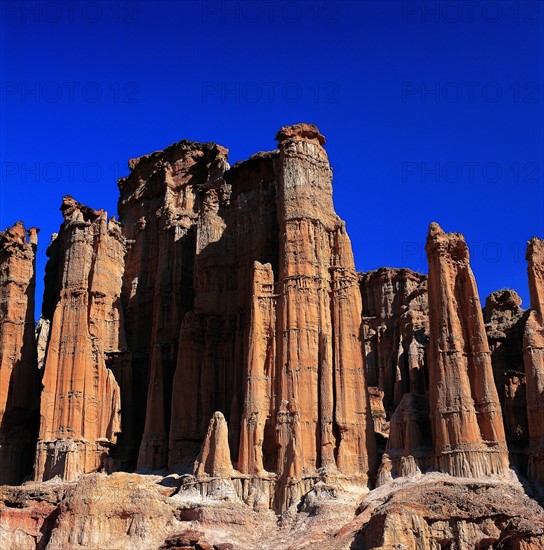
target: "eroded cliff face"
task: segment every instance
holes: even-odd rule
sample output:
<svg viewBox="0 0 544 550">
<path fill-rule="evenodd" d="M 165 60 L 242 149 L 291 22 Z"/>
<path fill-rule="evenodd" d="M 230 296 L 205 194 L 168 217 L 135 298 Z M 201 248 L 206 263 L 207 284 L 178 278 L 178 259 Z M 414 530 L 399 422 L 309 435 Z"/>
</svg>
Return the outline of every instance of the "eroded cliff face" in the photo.
<svg viewBox="0 0 544 550">
<path fill-rule="evenodd" d="M 102 210 L 96 211 L 82 205 L 69 197 L 64 197 L 61 209 L 65 220 L 48 250 L 49 259 L 47 271 L 43 316 L 51 323 L 43 372 L 40 412 L 40 426 L 34 474 L 36 480 L 46 480 L 57 475 L 64 479 L 71 480 L 80 474 L 111 467 L 107 458 L 110 447 L 115 444 L 120 428 L 120 388 L 107 363 L 126 353 L 122 312 L 120 297 L 125 248 L 119 225 Z"/>
<path fill-rule="evenodd" d="M 425 352 L 429 337 L 427 294 L 427 276 L 407 269 L 381 268 L 377 270 L 359 274 L 359 278 L 363 302 L 363 320 L 365 339 L 365 354 L 367 381 L 369 385 L 381 388 L 384 393 L 384 407 L 389 414 L 393 413 L 405 393 L 410 392 L 417 395 L 424 395 L 428 386 L 428 377 Z"/>
<path fill-rule="evenodd" d="M 32 228 L 27 231 L 20 221 L 13 226 L 0 233 L 0 485 L 21 483 L 24 477 L 31 474 L 39 414 L 39 376 L 34 329 L 35 260 L 37 245 L 37 229 Z"/>
<path fill-rule="evenodd" d="M 490 349 L 494 377 L 501 405 L 507 442 L 510 456 L 510 461 L 521 473 L 526 473 L 527 467 L 527 447 L 528 437 L 525 374 L 523 362 L 523 336 L 527 315 L 521 307 L 521 297 L 513 290 L 506 289 L 491 293 L 487 298 L 483 312 L 487 337 Z"/>
<path fill-rule="evenodd" d="M 311 124 L 296 124 L 277 132 L 278 150 L 259 153 L 229 168 L 226 149 L 216 144 L 184 141 L 129 162 L 131 174 L 119 181 L 121 223 L 66 196 L 62 206 L 64 222 L 50 245 L 42 317 L 33 330 L 34 230 L 28 243 L 21 224 L 0 235 L 0 420 L 0 475 L 19 483 L 26 471 L 15 461 L 37 443 L 29 422 L 40 401 L 29 384 L 43 373 L 40 426 L 34 473 L 36 480 L 20 488 L 0 488 L 0 540 L 19 548 L 174 548 L 181 545 L 198 548 L 394 548 L 479 547 L 512 544 L 514 548 L 544 548 L 541 510 L 508 470 L 508 459 L 523 474 L 527 460 L 536 489 L 543 484 L 542 386 L 544 327 L 542 319 L 543 241 L 533 238 L 528 249 L 531 309 L 525 313 L 514 290 L 491 293 L 482 312 L 464 238 L 431 225 L 427 245 L 429 277 L 406 269 L 384 268 L 357 275 L 346 227 L 334 210 L 330 167 L 320 131 Z M 140 473 L 105 473 L 121 469 Z"/>
<path fill-rule="evenodd" d="M 137 464 L 139 468 L 157 469 L 167 466 L 173 379 L 178 359 L 178 343 L 182 321 L 186 313 L 193 309 L 196 283 L 194 275 L 198 227 L 214 200 L 225 200 L 229 192 L 221 174 L 229 167 L 226 161 L 228 150 L 211 143 L 197 143 L 184 140 L 165 149 L 130 161 L 131 174 L 119 181 L 120 195 L 118 208 L 123 232 L 128 245 L 123 283 L 123 302 L 126 313 L 126 328 L 128 345 L 132 354 L 132 362 L 120 377 L 124 410 L 123 431 L 116 454 L 124 465 L 134 465 L 138 456 Z"/>
<path fill-rule="evenodd" d="M 455 233 L 447 234 L 434 222 L 430 225 L 426 248 L 429 266 L 428 287 L 430 335 L 429 348 L 429 387 L 430 415 L 436 455 L 436 465 L 440 471 L 456 476 L 475 477 L 491 474 L 505 474 L 508 470 L 508 459 L 503 422 L 497 391 L 494 383 L 492 365 L 476 283 L 470 266 L 468 248 L 461 234 Z"/>
<path fill-rule="evenodd" d="M 523 343 L 524 347 L 524 358 L 526 377 L 527 413 L 529 441 L 528 475 L 541 485 L 544 481 L 544 339 L 544 240 L 535 237 L 528 242 L 527 253 L 530 298 L 531 302 L 529 315 L 526 323 Z"/>
<path fill-rule="evenodd" d="M 278 216 L 280 240 L 280 251 L 276 317 L 276 344 L 278 391 L 277 410 L 278 459 L 277 473 L 283 483 L 290 486 L 323 467 L 357 479 L 364 483 L 376 472 L 376 450 L 364 369 L 361 318 L 362 304 L 351 246 L 344 224 L 335 213 L 332 201 L 332 173 L 323 147 L 324 139 L 315 127 L 304 125 L 283 128 L 277 135 L 279 146 Z M 297 499 L 301 496 L 291 489 L 288 499 Z"/>
</svg>

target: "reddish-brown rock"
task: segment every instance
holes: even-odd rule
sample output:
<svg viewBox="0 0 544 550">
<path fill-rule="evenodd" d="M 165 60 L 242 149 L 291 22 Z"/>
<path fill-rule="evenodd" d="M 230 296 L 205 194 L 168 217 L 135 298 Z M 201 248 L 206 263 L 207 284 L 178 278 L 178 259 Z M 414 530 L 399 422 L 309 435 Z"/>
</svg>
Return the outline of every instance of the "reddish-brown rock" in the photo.
<svg viewBox="0 0 544 550">
<path fill-rule="evenodd" d="M 223 412 L 228 424 L 231 456 L 242 474 L 270 476 L 267 471 L 278 475 L 277 506 L 282 509 L 298 499 L 320 468 L 357 478 L 363 485 L 375 469 L 376 450 L 363 368 L 361 333 L 361 298 L 349 240 L 332 204 L 331 172 L 319 130 L 310 125 L 293 125 L 278 132 L 279 152 L 260 153 L 235 166 L 203 189 L 202 208 L 196 227 L 195 284 L 194 311 L 186 313 L 181 327 L 177 367 L 174 375 L 169 467 L 186 467 L 193 460 L 204 437 L 209 417 L 217 410 Z"/>
<path fill-rule="evenodd" d="M 120 389 L 108 364 L 117 354 L 125 353 L 123 318 L 120 300 L 125 248 L 118 224 L 102 210 L 96 211 L 82 205 L 69 197 L 65 197 L 61 208 L 64 218 L 60 231 L 48 249 L 49 260 L 44 303 L 44 315 L 51 323 L 44 368 L 40 410 L 41 418 L 35 466 L 36 480 L 48 479 L 56 475 L 69 480 L 82 473 L 92 472 L 109 465 L 107 459 L 109 449 L 115 442 L 120 429 Z"/>
<path fill-rule="evenodd" d="M 491 354 L 494 377 L 502 409 L 505 431 L 510 457 L 511 464 L 515 465 L 521 472 L 526 472 L 528 435 L 527 428 L 527 414 L 525 388 L 525 378 L 523 360 L 523 336 L 527 315 L 521 307 L 521 297 L 513 290 L 506 289 L 492 292 L 487 298 L 483 313 L 486 331 Z"/>
<path fill-rule="evenodd" d="M 233 474 L 228 437 L 228 427 L 222 412 L 215 412 L 210 422 L 209 427 L 200 453 L 195 462 L 194 469 L 194 474 L 197 478 L 204 476 L 230 478 Z"/>
<path fill-rule="evenodd" d="M 363 300 L 363 321 L 365 340 L 365 358 L 368 385 L 380 387 L 384 393 L 384 407 L 390 416 L 406 392 L 424 395 L 427 388 L 426 349 L 428 338 L 427 276 L 407 269 L 381 268 L 377 270 L 359 274 L 359 278 Z"/>
<path fill-rule="evenodd" d="M 193 309 L 194 295 L 194 271 L 197 221 L 208 205 L 204 197 L 211 194 L 210 187 L 221 197 L 227 192 L 226 185 L 221 176 L 228 166 L 226 162 L 227 150 L 212 143 L 202 144 L 185 140 L 157 152 L 129 161 L 131 174 L 119 182 L 121 194 L 118 207 L 124 235 L 129 243 L 123 280 L 123 300 L 126 313 L 127 342 L 132 353 L 132 364 L 120 379 L 124 404 L 123 431 L 116 453 L 125 465 L 133 464 L 139 451 L 137 464 L 141 468 L 161 468 L 167 465 L 173 378 L 178 356 L 178 345 L 181 323 L 186 312 Z"/>
<path fill-rule="evenodd" d="M 528 242 L 527 253 L 530 299 L 530 312 L 526 323 L 523 343 L 526 380 L 527 410 L 529 441 L 529 450 L 528 473 L 531 478 L 540 484 L 544 483 L 544 240 L 534 237 Z"/>
<path fill-rule="evenodd" d="M 169 467 L 174 468 L 191 468 L 206 432 L 209 420 L 216 410 L 224 413 L 229 429 L 229 440 L 233 461 L 237 461 L 244 394 L 245 372 L 250 329 L 249 323 L 252 298 L 254 262 L 277 264 L 277 224 L 273 162 L 278 153 L 257 153 L 246 161 L 236 164 L 214 183 L 202 189 L 202 211 L 196 227 L 196 249 L 194 273 L 195 289 L 194 310 L 185 315 L 180 332 L 178 360 L 173 384 L 172 417 L 169 446 Z"/>
<path fill-rule="evenodd" d="M 277 465 L 275 471 L 279 477 L 280 485 L 277 497 L 280 508 L 288 507 L 300 497 L 303 479 L 312 476 L 321 468 L 355 478 L 364 484 L 374 472 L 376 456 L 373 428 L 363 366 L 363 349 L 361 339 L 361 299 L 350 242 L 343 223 L 336 214 L 332 202 L 331 170 L 323 147 L 324 139 L 316 128 L 310 125 L 296 125 L 281 129 L 277 136 L 280 153 L 276 166 L 277 176 L 276 190 L 280 242 L 277 281 L 272 294 L 270 271 L 262 280 L 259 295 L 264 297 L 263 311 L 268 312 L 275 305 L 276 332 L 274 342 L 263 342 L 262 337 L 253 339 L 250 346 L 259 340 L 261 348 L 273 345 L 275 349 L 250 357 L 247 370 L 257 379 L 259 371 L 269 370 L 266 366 L 269 356 L 275 357 Z M 251 327 L 265 333 L 271 316 L 267 315 L 262 326 Z M 255 410 L 244 409 L 243 417 L 247 419 L 260 411 L 257 406 Z M 241 446 L 240 464 L 251 463 L 243 454 L 248 448 Z M 263 451 L 252 446 L 250 451 L 259 454 Z"/>
<path fill-rule="evenodd" d="M 386 449 L 382 459 L 379 476 L 379 485 L 383 484 L 393 478 L 413 475 L 420 472 L 424 472 L 434 465 L 434 449 L 432 444 L 428 402 L 424 396 L 406 393 L 399 404 L 391 418 Z"/>
<path fill-rule="evenodd" d="M 31 473 L 33 460 L 32 456 L 36 441 L 39 412 L 39 377 L 34 330 L 35 259 L 37 245 L 37 229 L 32 228 L 27 232 L 22 223 L 18 222 L 13 226 L 0 233 L 0 484 L 21 482 L 23 478 Z"/>
<path fill-rule="evenodd" d="M 508 457 L 501 411 L 497 392 L 494 382 L 490 355 L 476 283 L 470 265 L 468 248 L 462 235 L 457 233 L 446 234 L 437 223 L 431 223 L 426 248 L 429 266 L 428 285 L 430 336 L 428 353 L 429 359 L 429 381 L 430 413 L 438 470 L 457 476 L 477 477 L 490 474 L 504 474 L 508 469 Z"/>
</svg>

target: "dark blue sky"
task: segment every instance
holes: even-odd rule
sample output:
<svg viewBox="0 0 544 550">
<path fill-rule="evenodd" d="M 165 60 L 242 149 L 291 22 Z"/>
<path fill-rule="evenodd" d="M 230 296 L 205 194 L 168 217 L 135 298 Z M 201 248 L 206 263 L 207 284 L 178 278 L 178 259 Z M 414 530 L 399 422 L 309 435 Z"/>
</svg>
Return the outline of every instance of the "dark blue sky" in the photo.
<svg viewBox="0 0 544 550">
<path fill-rule="evenodd" d="M 359 271 L 387 265 L 427 271 L 423 247 L 429 222 L 438 221 L 445 230 L 462 232 L 471 246 L 472 262 L 483 301 L 490 291 L 505 287 L 515 288 L 528 306 L 525 243 L 533 235 L 544 237 L 543 134 L 544 5 L 539 1 L 501 2 L 453 0 L 444 2 L 393 1 L 227 2 L 59 2 L 3 2 L 1 9 L 1 141 L 0 224 L 2 228 L 19 220 L 41 228 L 38 293 L 43 291 L 42 277 L 47 243 L 62 221 L 58 208 L 63 194 L 72 194 L 78 200 L 115 214 L 118 195 L 116 179 L 128 173 L 126 160 L 164 147 L 183 138 L 217 142 L 229 148 L 231 164 L 259 150 L 273 150 L 275 132 L 283 125 L 304 121 L 316 123 L 328 140 L 326 146 L 334 171 L 334 196 L 337 212 L 346 220 Z"/>
</svg>

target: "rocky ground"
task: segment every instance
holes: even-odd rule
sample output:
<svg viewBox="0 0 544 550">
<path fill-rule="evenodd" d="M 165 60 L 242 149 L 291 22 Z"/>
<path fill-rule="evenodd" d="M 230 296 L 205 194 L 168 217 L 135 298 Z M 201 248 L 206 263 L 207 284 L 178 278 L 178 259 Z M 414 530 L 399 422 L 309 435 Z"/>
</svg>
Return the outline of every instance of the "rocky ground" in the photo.
<svg viewBox="0 0 544 550">
<path fill-rule="evenodd" d="M 3 486 L 0 490 L 0 539 L 2 549 L 65 549 L 110 550 L 123 549 L 146 550 L 163 548 L 272 549 L 441 549 L 499 548 L 526 549 L 544 548 L 544 511 L 535 500 L 529 498 L 514 474 L 509 480 L 490 477 L 480 480 L 453 477 L 439 473 L 397 479 L 365 494 L 357 487 L 321 481 L 306 495 L 298 506 L 293 506 L 279 517 L 269 510 L 255 510 L 242 502 L 225 481 L 204 498 L 191 484 L 191 476 L 114 473 L 85 475 L 72 482 L 62 482 L 58 478 L 45 482 L 28 482 L 19 487 Z"/>
</svg>

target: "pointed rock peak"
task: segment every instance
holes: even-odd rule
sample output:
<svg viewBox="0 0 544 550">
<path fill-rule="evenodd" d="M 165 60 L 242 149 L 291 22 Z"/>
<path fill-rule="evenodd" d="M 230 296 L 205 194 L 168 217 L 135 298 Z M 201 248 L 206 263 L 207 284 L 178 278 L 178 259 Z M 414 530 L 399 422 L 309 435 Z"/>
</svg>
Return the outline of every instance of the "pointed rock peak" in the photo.
<svg viewBox="0 0 544 550">
<path fill-rule="evenodd" d="M 529 285 L 531 301 L 531 309 L 537 311 L 540 315 L 544 315 L 544 240 L 534 236 L 527 244 L 526 258 L 528 262 Z"/>
<path fill-rule="evenodd" d="M 1 232 L 1 236 L 5 242 L 24 244 L 25 243 L 26 231 L 24 225 L 22 221 L 17 221 L 14 225 Z"/>
<path fill-rule="evenodd" d="M 429 226 L 429 228 L 428 232 L 429 236 L 442 235 L 444 234 L 444 232 L 440 225 L 436 222 L 431 222 Z"/>
<path fill-rule="evenodd" d="M 228 440 L 228 427 L 224 415 L 220 412 L 215 412 L 211 419 L 205 439 L 203 443 L 201 451 L 194 465 L 194 475 L 198 477 L 206 476 L 228 478 L 232 475 L 233 469 L 230 457 L 230 450 Z"/>
<path fill-rule="evenodd" d="M 440 256 L 449 256 L 454 262 L 465 263 L 469 263 L 469 250 L 462 233 L 445 233 L 438 223 L 432 222 L 429 226 L 428 235 L 426 245 L 426 250 L 428 254 L 436 254 Z"/>
<path fill-rule="evenodd" d="M 282 127 L 277 133 L 275 139 L 280 143 L 286 140 L 308 141 L 323 146 L 326 142 L 325 138 L 314 124 L 304 123 L 297 123 L 297 124 Z"/>
<path fill-rule="evenodd" d="M 85 221 L 93 221 L 101 215 L 105 211 L 101 210 L 95 210 L 75 200 L 70 194 L 62 197 L 62 203 L 60 209 L 65 220 L 72 219 L 81 219 Z"/>
</svg>

